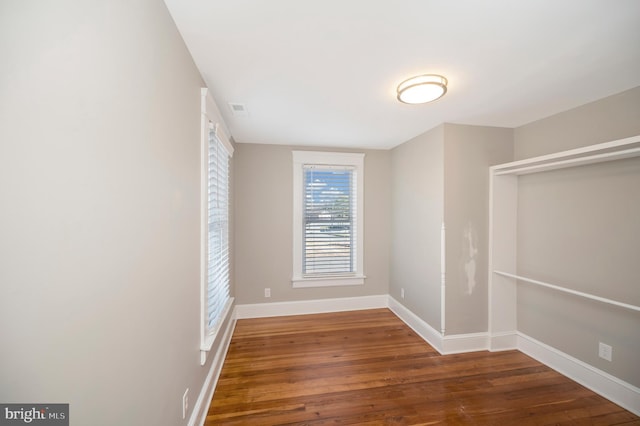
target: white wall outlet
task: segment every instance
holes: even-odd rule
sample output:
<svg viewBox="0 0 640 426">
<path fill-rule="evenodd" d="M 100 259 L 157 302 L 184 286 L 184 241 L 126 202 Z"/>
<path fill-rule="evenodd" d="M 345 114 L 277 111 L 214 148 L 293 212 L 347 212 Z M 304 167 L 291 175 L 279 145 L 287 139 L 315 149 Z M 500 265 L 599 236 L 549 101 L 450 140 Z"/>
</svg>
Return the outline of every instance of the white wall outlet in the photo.
<svg viewBox="0 0 640 426">
<path fill-rule="evenodd" d="M 612 361 L 612 346 L 599 342 L 599 357 L 604 359 L 608 361 Z"/>
<path fill-rule="evenodd" d="M 266 298 L 270 298 L 271 296 L 271 289 L 269 288 L 265 288 L 264 291 L 264 297 Z"/>
<path fill-rule="evenodd" d="M 402 299 L 406 298 L 405 297 L 405 292 L 404 288 L 401 288 L 401 290 L 400 294 Z"/>
<path fill-rule="evenodd" d="M 188 396 L 189 388 L 187 388 L 184 393 L 182 399 L 182 418 L 185 419 L 186 417 L 187 411 L 188 413 L 189 403 Z"/>
</svg>

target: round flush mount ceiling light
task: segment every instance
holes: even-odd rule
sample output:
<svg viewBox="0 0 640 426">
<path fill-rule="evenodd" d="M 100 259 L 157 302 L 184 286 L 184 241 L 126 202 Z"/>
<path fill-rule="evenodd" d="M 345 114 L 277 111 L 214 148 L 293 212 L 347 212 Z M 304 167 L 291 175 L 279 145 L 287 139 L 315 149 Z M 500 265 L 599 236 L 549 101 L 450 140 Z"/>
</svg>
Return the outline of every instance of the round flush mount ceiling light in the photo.
<svg viewBox="0 0 640 426">
<path fill-rule="evenodd" d="M 438 99 L 446 93 L 448 80 L 445 77 L 434 74 L 426 74 L 407 79 L 399 84 L 397 88 L 397 99 L 401 102 L 409 104 L 418 104 L 430 102 Z"/>
</svg>

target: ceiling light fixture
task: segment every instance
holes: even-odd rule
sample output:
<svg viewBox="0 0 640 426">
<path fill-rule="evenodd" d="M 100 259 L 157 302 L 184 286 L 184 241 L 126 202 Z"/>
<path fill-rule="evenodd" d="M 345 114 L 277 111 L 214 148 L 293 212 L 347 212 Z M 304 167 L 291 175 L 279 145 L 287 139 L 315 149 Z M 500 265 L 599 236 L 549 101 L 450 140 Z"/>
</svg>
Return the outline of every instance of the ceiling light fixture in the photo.
<svg viewBox="0 0 640 426">
<path fill-rule="evenodd" d="M 401 102 L 409 104 L 418 104 L 425 103 L 437 100 L 445 94 L 447 90 L 447 79 L 441 75 L 431 74 L 426 74 L 407 79 L 399 84 L 397 88 L 397 99 Z"/>
</svg>

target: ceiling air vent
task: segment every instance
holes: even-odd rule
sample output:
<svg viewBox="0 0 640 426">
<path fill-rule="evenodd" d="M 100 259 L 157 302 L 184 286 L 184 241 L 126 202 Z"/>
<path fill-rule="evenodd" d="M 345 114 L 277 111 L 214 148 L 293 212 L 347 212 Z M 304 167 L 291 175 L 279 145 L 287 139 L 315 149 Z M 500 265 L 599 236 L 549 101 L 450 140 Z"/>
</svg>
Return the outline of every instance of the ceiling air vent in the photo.
<svg viewBox="0 0 640 426">
<path fill-rule="evenodd" d="M 231 111 L 235 117 L 248 117 L 248 112 L 245 105 L 240 103 L 233 103 L 229 102 L 228 104 L 231 110 Z"/>
</svg>

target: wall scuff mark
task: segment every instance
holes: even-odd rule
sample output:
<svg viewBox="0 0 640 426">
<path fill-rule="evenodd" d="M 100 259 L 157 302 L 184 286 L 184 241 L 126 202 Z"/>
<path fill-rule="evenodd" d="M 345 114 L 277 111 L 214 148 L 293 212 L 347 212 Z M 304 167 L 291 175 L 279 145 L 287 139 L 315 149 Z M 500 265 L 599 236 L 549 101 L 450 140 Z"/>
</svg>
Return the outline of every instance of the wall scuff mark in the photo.
<svg viewBox="0 0 640 426">
<path fill-rule="evenodd" d="M 476 258 L 478 253 L 477 244 L 477 233 L 469 221 L 463 232 L 463 239 L 462 250 L 463 254 L 462 259 L 462 272 L 463 278 L 461 281 L 463 288 L 463 292 L 468 295 L 472 294 L 476 286 Z"/>
</svg>

